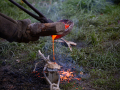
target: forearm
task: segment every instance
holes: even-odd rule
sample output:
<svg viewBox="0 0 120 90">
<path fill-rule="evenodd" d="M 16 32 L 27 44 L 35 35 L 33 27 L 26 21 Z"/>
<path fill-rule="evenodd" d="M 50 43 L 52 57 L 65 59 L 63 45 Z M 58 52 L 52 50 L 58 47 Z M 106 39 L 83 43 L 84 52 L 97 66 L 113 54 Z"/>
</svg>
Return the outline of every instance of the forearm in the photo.
<svg viewBox="0 0 120 90">
<path fill-rule="evenodd" d="M 14 42 L 12 41 L 19 42 L 24 42 L 35 41 L 39 39 L 39 36 L 43 36 L 56 35 L 62 34 L 65 30 L 65 26 L 64 23 L 60 22 L 48 23 L 31 23 L 30 19 L 18 20 L 16 21 L 11 18 L 8 17 L 0 13 L 0 37 L 1 37 L 9 41 L 10 42 Z"/>
<path fill-rule="evenodd" d="M 12 39 L 14 32 L 15 34 L 15 30 L 17 26 L 17 21 L 14 20 L 0 13 L 0 37 L 2 37 L 3 38 L 11 41 L 11 37 Z"/>
<path fill-rule="evenodd" d="M 27 26 L 32 22 L 28 19 L 22 20 L 17 20 L 17 21 L 12 19 L 12 18 L 9 17 L 5 15 L 0 13 L 0 37 L 5 39 L 9 41 L 10 42 L 16 41 L 17 42 L 27 42 L 32 41 L 33 38 L 34 41 L 38 39 L 38 37 L 32 37 L 29 35 L 30 34 L 26 32 L 27 28 Z"/>
</svg>

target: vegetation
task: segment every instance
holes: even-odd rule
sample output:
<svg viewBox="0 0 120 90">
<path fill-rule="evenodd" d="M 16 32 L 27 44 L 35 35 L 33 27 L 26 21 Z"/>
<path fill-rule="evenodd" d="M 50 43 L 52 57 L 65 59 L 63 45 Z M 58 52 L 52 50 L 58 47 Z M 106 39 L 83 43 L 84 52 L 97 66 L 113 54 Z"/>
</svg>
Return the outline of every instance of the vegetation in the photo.
<svg viewBox="0 0 120 90">
<path fill-rule="evenodd" d="M 59 56 L 55 57 L 59 59 L 62 58 L 59 55 L 66 55 L 62 57 L 66 57 L 72 57 L 73 60 L 81 66 L 82 66 L 86 69 L 85 70 L 89 72 L 91 77 L 88 79 L 82 79 L 84 84 L 84 82 L 88 82 L 82 87 L 83 86 L 77 87 L 80 89 L 78 90 L 86 89 L 86 90 L 90 87 L 91 89 L 100 90 L 119 90 L 120 86 L 120 32 L 120 5 L 111 4 L 111 2 L 107 2 L 104 0 L 61 0 L 55 1 L 55 0 L 50 4 L 48 0 L 27 0 L 29 1 L 37 8 L 47 17 L 54 21 L 56 21 L 62 19 L 69 19 L 73 20 L 74 24 L 74 27 L 70 34 L 66 35 L 64 38 L 67 40 L 73 41 L 77 43 L 77 47 L 73 47 L 73 51 L 71 53 L 68 48 L 58 44 L 57 42 L 55 45 L 55 53 Z M 39 41 L 27 43 L 18 43 L 16 42 L 10 43 L 1 39 L 0 46 L 0 57 L 1 59 L 0 64 L 2 68 L 2 63 L 5 62 L 10 65 L 17 68 L 21 67 L 25 72 L 31 72 L 32 68 L 34 67 L 32 63 L 40 58 L 37 55 L 37 51 L 40 49 L 45 55 L 49 55 L 48 54 L 52 55 L 51 43 L 51 39 L 48 37 L 40 37 Z M 22 11 L 12 4 L 7 0 L 2 0 L 0 3 L 0 12 L 1 12 L 15 19 L 16 20 L 30 18 L 33 22 L 37 21 Z M 73 84 L 74 83 L 70 83 L 65 85 L 61 85 L 61 87 L 65 90 L 70 89 L 70 88 Z M 16 0 L 18 3 L 22 5 L 26 8 L 31 11 L 25 4 L 20 2 L 20 0 Z M 21 63 L 20 63 L 16 65 L 16 59 L 19 59 Z M 75 90 L 76 87 L 72 89 Z M 113 0 L 116 1 L 118 0 Z M 82 44 L 83 46 L 80 45 Z"/>
</svg>

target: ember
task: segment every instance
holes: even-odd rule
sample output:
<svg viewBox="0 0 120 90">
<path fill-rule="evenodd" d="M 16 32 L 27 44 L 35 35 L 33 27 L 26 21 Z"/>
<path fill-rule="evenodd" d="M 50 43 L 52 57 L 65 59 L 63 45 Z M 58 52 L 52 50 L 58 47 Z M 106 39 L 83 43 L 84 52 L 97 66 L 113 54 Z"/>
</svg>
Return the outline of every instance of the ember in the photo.
<svg viewBox="0 0 120 90">
<path fill-rule="evenodd" d="M 70 80 L 74 77 L 73 72 L 70 72 L 70 70 L 64 71 L 65 70 L 59 72 L 60 74 L 61 82 L 66 81 L 68 81 L 68 84 Z"/>
<path fill-rule="evenodd" d="M 66 71 L 62 70 L 64 71 L 59 71 L 60 77 L 61 79 L 61 83 L 65 81 L 66 82 L 67 80 L 68 84 L 71 80 L 76 80 L 80 81 L 82 79 L 80 78 L 76 78 L 76 74 L 69 69 L 69 70 Z"/>
</svg>

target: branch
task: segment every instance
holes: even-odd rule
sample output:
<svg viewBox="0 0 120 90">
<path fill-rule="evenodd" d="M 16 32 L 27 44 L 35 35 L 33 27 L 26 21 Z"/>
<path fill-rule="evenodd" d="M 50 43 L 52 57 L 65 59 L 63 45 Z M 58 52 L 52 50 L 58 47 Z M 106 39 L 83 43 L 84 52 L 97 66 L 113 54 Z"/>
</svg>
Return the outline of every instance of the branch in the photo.
<svg viewBox="0 0 120 90">
<path fill-rule="evenodd" d="M 44 54 L 42 54 L 40 50 L 38 51 L 40 55 L 46 62 L 50 61 L 49 56 L 48 54 L 48 57 L 45 57 Z"/>
<path fill-rule="evenodd" d="M 56 64 L 58 63 L 52 62 L 50 61 L 49 56 L 48 54 L 48 57 L 45 57 L 44 54 L 42 54 L 40 50 L 38 51 L 40 55 L 46 62 L 46 63 L 45 67 L 53 69 L 60 69 L 60 65 Z"/>
</svg>

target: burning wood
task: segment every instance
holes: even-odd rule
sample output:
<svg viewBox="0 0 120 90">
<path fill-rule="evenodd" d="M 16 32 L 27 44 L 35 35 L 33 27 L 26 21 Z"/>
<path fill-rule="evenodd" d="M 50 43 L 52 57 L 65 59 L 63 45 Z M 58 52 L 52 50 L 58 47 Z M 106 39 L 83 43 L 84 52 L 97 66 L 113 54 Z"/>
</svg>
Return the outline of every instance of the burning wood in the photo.
<svg viewBox="0 0 120 90">
<path fill-rule="evenodd" d="M 75 80 L 80 81 L 81 81 L 81 77 L 80 76 L 76 76 L 78 75 L 74 72 L 77 72 L 70 69 L 65 69 L 61 67 L 61 66 L 54 62 L 51 62 L 48 54 L 47 58 L 46 56 L 45 58 L 44 53 L 43 55 L 39 49 L 38 53 L 39 51 L 39 54 L 43 59 L 46 63 L 43 70 L 43 73 L 46 80 L 49 84 L 50 86 L 50 90 L 60 90 L 59 86 L 60 82 L 63 83 L 68 83 Z M 80 75 L 83 75 L 83 72 L 80 72 Z M 35 69 L 36 67 L 36 66 L 38 63 L 35 65 Z M 59 71 L 57 70 L 60 69 Z"/>
<path fill-rule="evenodd" d="M 66 71 L 67 70 L 62 70 L 58 71 L 58 68 L 59 70 L 61 66 L 54 62 L 51 62 L 49 58 L 49 54 L 46 58 L 44 55 L 44 53 L 43 55 L 39 49 L 39 55 L 43 58 L 46 63 L 45 67 L 44 65 L 43 73 L 45 78 L 50 85 L 50 90 L 61 90 L 59 88 L 60 80 L 62 84 L 64 82 L 65 82 L 69 83 L 70 81 L 75 80 L 79 81 L 82 79 L 79 77 L 77 77 L 74 71 L 70 71 L 72 70 L 70 69 Z"/>
</svg>

